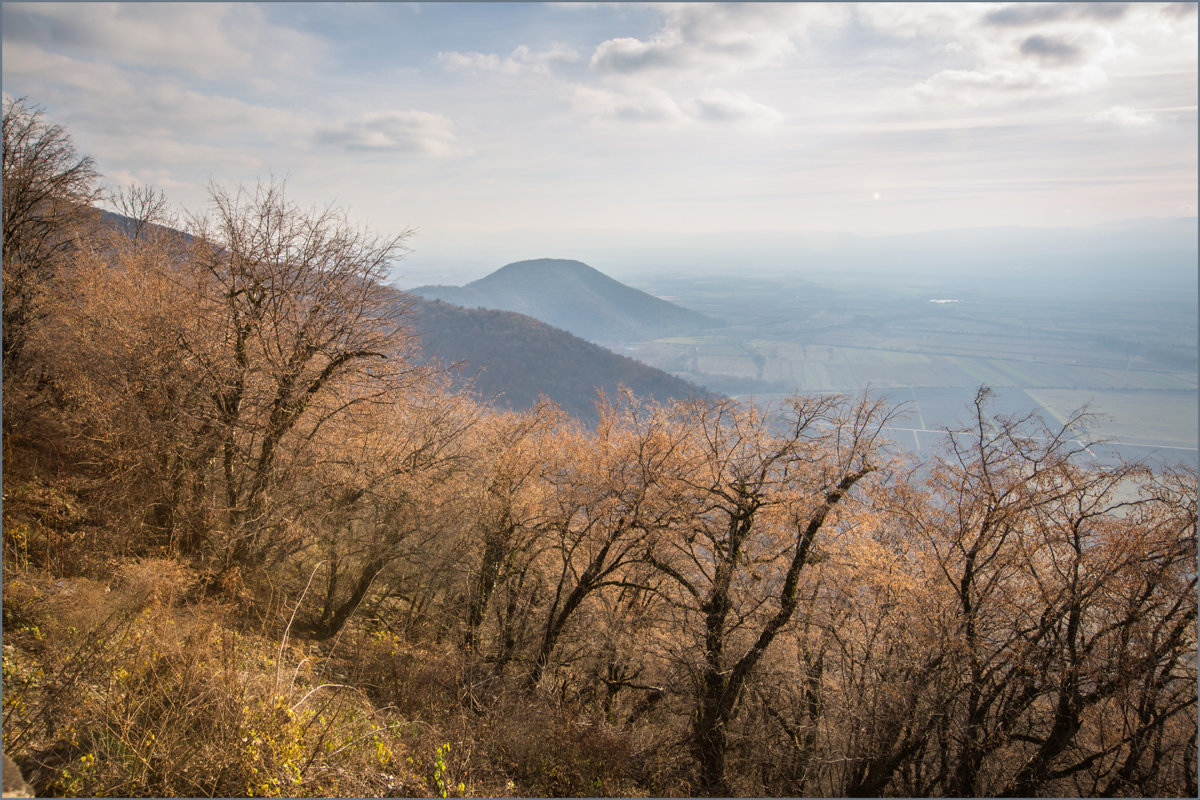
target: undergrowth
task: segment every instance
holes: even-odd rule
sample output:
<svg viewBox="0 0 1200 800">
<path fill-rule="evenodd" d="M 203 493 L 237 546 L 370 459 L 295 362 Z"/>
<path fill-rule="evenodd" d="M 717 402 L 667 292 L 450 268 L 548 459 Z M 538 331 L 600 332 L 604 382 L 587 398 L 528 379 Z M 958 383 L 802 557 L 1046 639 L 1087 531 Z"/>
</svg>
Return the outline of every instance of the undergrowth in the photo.
<svg viewBox="0 0 1200 800">
<path fill-rule="evenodd" d="M 379 796 L 428 794 L 431 786 L 409 755 L 420 742 L 403 719 L 376 708 L 358 688 L 326 679 L 320 659 L 301 646 L 238 631 L 227 624 L 233 611 L 217 602 L 180 603 L 193 576 L 175 562 L 156 561 L 128 568 L 107 586 L 88 579 L 53 580 L 29 572 L 9 577 L 5 584 L 4 749 L 18 756 L 28 780 L 40 796 Z"/>
<path fill-rule="evenodd" d="M 55 578 L 44 570 L 8 568 L 4 585 L 3 740 L 38 796 L 582 796 L 643 794 L 628 776 L 629 741 L 611 727 L 581 721 L 548 703 L 505 691 L 471 697 L 462 652 L 452 643 L 409 642 L 364 620 L 330 643 L 305 642 L 283 631 L 271 636 L 246 630 L 245 610 L 227 597 L 199 592 L 200 576 L 177 560 L 147 559 L 123 564 L 105 581 L 89 578 Z"/>
</svg>

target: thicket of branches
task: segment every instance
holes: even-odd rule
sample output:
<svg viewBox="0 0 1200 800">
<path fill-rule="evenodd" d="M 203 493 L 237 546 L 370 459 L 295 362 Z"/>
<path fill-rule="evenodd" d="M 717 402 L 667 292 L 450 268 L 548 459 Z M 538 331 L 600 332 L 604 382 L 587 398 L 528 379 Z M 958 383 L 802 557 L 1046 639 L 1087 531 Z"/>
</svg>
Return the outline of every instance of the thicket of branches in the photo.
<svg viewBox="0 0 1200 800">
<path fill-rule="evenodd" d="M 651 405 L 625 393 L 599 403 L 597 424 L 585 428 L 546 403 L 522 413 L 489 410 L 416 361 L 405 302 L 382 284 L 408 236 L 378 237 L 353 227 L 339 210 L 298 208 L 279 183 L 212 192 L 209 210 L 178 223 L 160 193 L 142 186 L 109 196 L 131 222 L 105 226 L 90 209 L 100 196 L 94 168 L 38 110 L 20 100 L 4 107 L 4 744 L 42 791 L 81 795 L 579 794 L 895 796 L 1196 796 L 1196 472 L 1098 465 L 1086 455 L 1086 414 L 1060 425 L 992 414 L 985 388 L 940 455 L 917 464 L 889 448 L 884 430 L 899 411 L 869 397 L 797 397 L 773 412 L 726 400 Z"/>
</svg>

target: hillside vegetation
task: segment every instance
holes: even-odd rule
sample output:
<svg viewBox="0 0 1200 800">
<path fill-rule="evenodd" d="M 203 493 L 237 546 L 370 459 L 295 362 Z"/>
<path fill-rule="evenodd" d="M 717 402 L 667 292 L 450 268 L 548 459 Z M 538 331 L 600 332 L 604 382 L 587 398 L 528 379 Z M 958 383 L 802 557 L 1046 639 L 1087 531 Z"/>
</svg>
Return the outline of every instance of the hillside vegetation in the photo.
<svg viewBox="0 0 1200 800">
<path fill-rule="evenodd" d="M 458 381 L 468 383 L 479 396 L 505 409 L 526 410 L 536 407 L 542 398 L 551 400 L 571 417 L 590 423 L 596 422 L 598 392 L 613 396 L 624 386 L 640 397 L 665 401 L 712 396 L 704 389 L 521 314 L 480 308 L 468 309 L 438 301 L 416 301 L 414 327 L 419 336 L 422 352 L 449 366 L 457 366 Z"/>
<path fill-rule="evenodd" d="M 638 341 L 683 333 L 690 333 L 720 325 L 718 321 L 625 285 L 578 261 L 548 258 L 511 263 L 463 287 L 443 286 L 423 286 L 411 290 L 414 295 L 467 307 L 477 307 L 517 312 L 529 316 L 593 342 L 609 343 Z"/>
<path fill-rule="evenodd" d="M 796 396 L 772 414 L 719 397 L 653 402 L 619 390 L 599 403 L 589 427 L 547 402 L 517 413 L 484 407 L 419 355 L 416 313 L 379 282 L 406 242 L 357 229 L 339 211 L 298 208 L 278 183 L 212 192 L 207 212 L 177 223 L 155 189 L 125 190 L 114 199 L 133 226 L 97 225 L 98 177 L 64 132 L 21 100 L 4 108 L 3 744 L 40 796 L 1196 796 L 1196 471 L 1088 461 L 1085 414 L 1051 427 L 1034 415 L 995 415 L 985 388 L 939 455 L 916 463 L 890 450 L 884 430 L 900 412 L 873 397 Z"/>
</svg>

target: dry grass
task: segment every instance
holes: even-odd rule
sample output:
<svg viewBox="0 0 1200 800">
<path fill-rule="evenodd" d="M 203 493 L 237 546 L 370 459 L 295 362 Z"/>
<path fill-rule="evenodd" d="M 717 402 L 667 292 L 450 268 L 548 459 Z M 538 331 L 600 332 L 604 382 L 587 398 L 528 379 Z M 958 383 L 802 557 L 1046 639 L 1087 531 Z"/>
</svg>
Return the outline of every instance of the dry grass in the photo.
<svg viewBox="0 0 1200 800">
<path fill-rule="evenodd" d="M 228 626 L 230 609 L 214 603 L 183 604 L 196 577 L 175 562 L 141 562 L 122 566 L 108 587 L 87 579 L 53 580 L 33 574 L 13 576 L 5 583 L 4 746 L 17 756 L 38 795 L 89 796 L 359 796 L 427 793 L 427 783 L 409 760 L 402 719 L 377 712 L 363 693 L 349 686 L 321 683 L 313 659 L 292 660 L 297 648 L 280 648 L 278 640 L 238 633 Z"/>
<path fill-rule="evenodd" d="M 4 589 L 4 741 L 39 796 L 578 796 L 645 794 L 630 776 L 631 736 L 602 723 L 588 723 L 544 698 L 530 698 L 500 682 L 472 694 L 471 669 L 455 643 L 410 642 L 362 623 L 348 628 L 338 640 L 322 644 L 246 632 L 239 606 L 197 590 L 202 578 L 182 561 L 152 559 L 120 564 L 107 583 L 87 578 L 55 579 L 40 571 L 8 569 Z"/>
</svg>

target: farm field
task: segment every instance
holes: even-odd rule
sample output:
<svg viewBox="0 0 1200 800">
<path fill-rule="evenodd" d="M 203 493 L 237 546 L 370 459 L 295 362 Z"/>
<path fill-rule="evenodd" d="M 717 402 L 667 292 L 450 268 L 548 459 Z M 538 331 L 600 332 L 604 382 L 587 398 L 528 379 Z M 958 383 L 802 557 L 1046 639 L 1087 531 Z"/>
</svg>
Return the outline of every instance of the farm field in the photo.
<svg viewBox="0 0 1200 800">
<path fill-rule="evenodd" d="M 1048 389 L 1027 391 L 1032 399 L 1057 418 L 1084 405 L 1103 410 L 1105 417 L 1097 420 L 1095 429 L 1106 438 L 1118 443 L 1133 445 L 1198 447 L 1196 421 L 1199 412 L 1196 392 L 1098 391 L 1060 390 Z"/>
<path fill-rule="evenodd" d="M 657 278 L 639 287 L 728 322 L 726 327 L 698 336 L 683 336 L 631 344 L 626 354 L 715 390 L 768 402 L 795 392 L 858 392 L 868 387 L 906 405 L 908 419 L 897 427 L 896 440 L 923 451 L 943 440 L 941 429 L 963 421 L 980 384 L 995 389 L 993 408 L 997 413 L 1037 412 L 1054 425 L 1085 405 L 1094 413 L 1092 436 L 1112 443 L 1105 452 L 1160 461 L 1197 462 L 1197 363 L 1195 299 L 1175 294 L 1140 292 L 1103 295 L 1043 296 L 1032 286 L 987 292 L 946 285 L 893 283 L 821 285 L 792 276 L 738 281 Z"/>
</svg>

